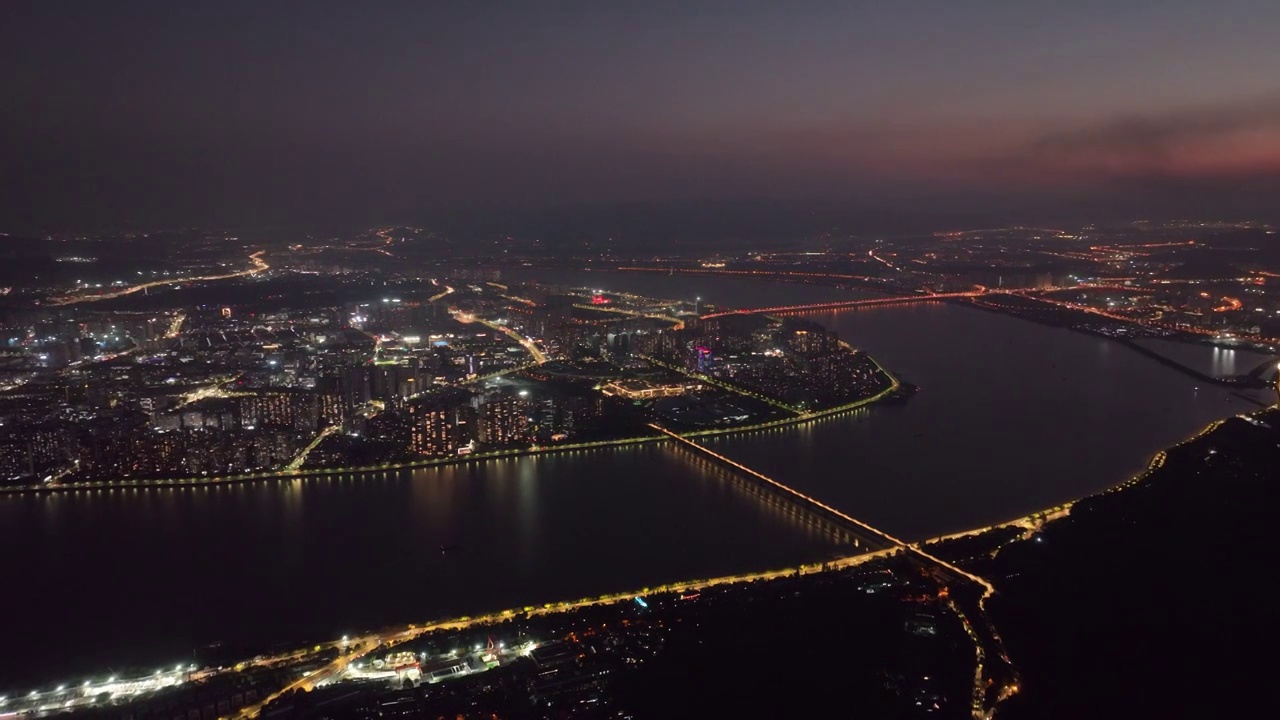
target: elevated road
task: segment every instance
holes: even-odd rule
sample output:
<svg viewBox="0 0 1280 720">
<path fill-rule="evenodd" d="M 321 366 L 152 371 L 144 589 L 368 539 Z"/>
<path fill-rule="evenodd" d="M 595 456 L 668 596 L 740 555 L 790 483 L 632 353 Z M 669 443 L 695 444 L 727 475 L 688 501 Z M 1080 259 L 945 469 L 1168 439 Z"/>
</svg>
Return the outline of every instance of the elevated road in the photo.
<svg viewBox="0 0 1280 720">
<path fill-rule="evenodd" d="M 951 293 L 937 293 L 868 299 L 863 299 L 833 302 L 745 309 L 714 313 L 701 316 L 703 320 L 733 315 L 758 314 L 779 314 L 851 308 L 909 304 L 914 303 L 939 301 L 954 298 L 972 297 L 983 294 L 980 290 Z"/>
<path fill-rule="evenodd" d="M 1257 366 L 1246 374 L 1247 377 L 1254 378 L 1265 381 L 1272 375 L 1276 375 L 1280 378 L 1280 358 L 1270 358 Z"/>
<path fill-rule="evenodd" d="M 351 663 L 364 657 L 377 648 L 393 646 L 437 631 L 457 631 L 483 627 L 510 620 L 518 616 L 544 616 L 631 600 L 638 595 L 665 592 L 679 594 L 704 590 L 713 587 L 815 574 L 854 567 L 893 555 L 897 549 L 885 549 L 850 555 L 826 561 L 782 569 L 674 583 L 571 601 L 509 609 L 477 616 L 467 616 L 357 637 L 326 643 L 322 647 L 341 647 L 346 651 L 330 663 L 296 680 L 252 705 L 244 707 L 229 717 L 241 720 L 258 717 L 269 703 L 293 691 L 308 690 L 337 678 Z M 268 665 L 295 656 L 284 655 L 265 659 L 259 664 Z"/>
<path fill-rule="evenodd" d="M 653 319 L 673 323 L 672 330 L 679 330 L 684 328 L 684 321 L 671 315 L 639 311 L 603 305 L 585 304 L 573 304 L 574 308 L 603 312 L 625 315 L 635 318 Z"/>
<path fill-rule="evenodd" d="M 549 360 L 546 356 L 531 338 L 526 337 L 506 326 L 483 319 L 472 314 L 459 311 L 455 311 L 453 315 L 456 320 L 465 324 L 476 322 L 498 332 L 502 333 L 523 347 L 531 356 L 537 365 L 545 364 Z"/>
<path fill-rule="evenodd" d="M 444 284 L 444 289 L 440 292 L 428 298 L 426 302 L 433 303 L 455 292 L 454 288 Z"/>
<path fill-rule="evenodd" d="M 994 593 L 994 587 L 986 580 L 962 569 L 932 554 L 915 544 L 910 544 L 841 511 L 811 496 L 807 495 L 755 470 L 656 424 L 650 423 L 650 427 L 686 447 L 743 473 L 798 502 L 827 515 L 838 519 L 868 536 L 880 540 L 890 547 L 905 551 L 944 571 L 946 574 L 973 582 L 983 589 L 983 599 Z"/>
<path fill-rule="evenodd" d="M 106 300 L 129 295 L 155 287 L 161 287 L 193 282 L 215 281 L 255 275 L 269 269 L 270 265 L 261 258 L 266 251 L 258 251 L 248 256 L 252 267 L 242 271 L 224 274 L 193 277 L 175 278 L 147 282 L 123 288 L 96 294 L 76 295 L 51 299 L 47 302 L 51 305 L 65 305 Z"/>
<path fill-rule="evenodd" d="M 985 610 L 985 602 L 996 590 L 986 579 L 966 571 L 926 550 L 921 544 L 910 544 L 795 489 L 652 422 L 649 426 L 683 446 L 731 468 L 805 507 L 820 513 L 866 536 L 885 543 L 889 552 L 901 551 L 922 561 L 924 565 L 934 567 L 941 576 L 954 580 L 971 582 L 982 591 L 972 609 L 975 617 L 970 617 L 961 606 L 962 597 L 947 600 L 950 608 L 956 612 L 974 644 L 976 660 L 972 699 L 972 716 L 977 720 L 990 720 L 995 707 L 987 702 L 987 692 L 993 678 L 988 674 L 987 665 L 994 655 L 1011 668 L 1011 663 L 995 628 Z M 1016 683 L 1001 688 L 996 704 L 1018 690 Z"/>
<path fill-rule="evenodd" d="M 746 276 L 781 279 L 798 278 L 802 280 L 815 279 L 826 279 L 861 282 L 872 284 L 883 285 L 883 279 L 878 277 L 852 274 L 823 272 L 790 271 L 777 269 L 757 270 L 741 270 L 714 268 L 688 268 L 657 266 L 619 266 L 615 270 L 627 272 L 658 272 L 670 274 Z"/>
</svg>

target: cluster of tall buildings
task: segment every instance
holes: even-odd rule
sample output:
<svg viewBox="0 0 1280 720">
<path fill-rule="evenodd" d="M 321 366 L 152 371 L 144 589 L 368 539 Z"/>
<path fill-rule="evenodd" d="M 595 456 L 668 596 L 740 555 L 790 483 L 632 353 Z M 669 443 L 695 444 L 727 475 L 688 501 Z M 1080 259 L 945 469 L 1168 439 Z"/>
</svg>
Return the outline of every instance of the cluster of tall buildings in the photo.
<svg viewBox="0 0 1280 720">
<path fill-rule="evenodd" d="M 284 429 L 313 433 L 324 426 L 341 424 L 348 411 L 335 389 L 330 387 L 316 390 L 292 389 L 266 389 L 257 391 L 236 393 L 233 397 L 208 399 L 152 415 L 152 428 L 161 431 L 204 429 Z"/>
<path fill-rule="evenodd" d="M 95 313 L 81 317 L 74 317 L 67 311 L 41 310 L 25 313 L 10 313 L 9 321 L 0 325 L 0 370 L 19 371 L 42 369 L 59 369 L 98 355 L 127 347 L 154 348 L 163 338 L 170 319 L 164 316 L 120 313 Z"/>
<path fill-rule="evenodd" d="M 29 425 L 14 432 L 7 432 L 0 436 L 0 479 L 38 478 L 55 469 L 66 465 L 72 458 L 71 431 L 67 426 L 52 422 L 43 422 Z"/>
<path fill-rule="evenodd" d="M 500 388 L 469 394 L 454 392 L 437 394 L 410 404 L 408 410 L 411 426 L 410 451 L 417 456 L 443 456 L 467 454 L 478 448 L 490 449 L 527 446 L 532 443 L 568 440 L 598 422 L 603 411 L 600 398 L 589 396 L 550 394 L 536 397 L 527 390 Z"/>
<path fill-rule="evenodd" d="M 241 473 L 279 468 L 292 460 L 307 439 L 287 430 L 194 429 L 169 432 L 137 432 L 122 434 L 107 432 L 89 432 L 82 438 L 79 448 L 78 476 L 87 479 L 122 479 L 142 477 L 182 477 Z"/>
<path fill-rule="evenodd" d="M 410 357 L 402 361 L 367 363 L 342 368 L 339 374 L 339 383 L 343 405 L 349 411 L 375 400 L 394 406 L 398 406 L 429 389 L 433 383 L 433 374 L 418 357 Z"/>
</svg>

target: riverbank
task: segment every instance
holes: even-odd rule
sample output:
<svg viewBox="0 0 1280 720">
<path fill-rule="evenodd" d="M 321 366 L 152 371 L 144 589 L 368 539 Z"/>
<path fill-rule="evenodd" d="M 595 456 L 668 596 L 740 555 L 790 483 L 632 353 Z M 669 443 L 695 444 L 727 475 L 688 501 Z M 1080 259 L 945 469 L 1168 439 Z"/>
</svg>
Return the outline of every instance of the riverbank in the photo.
<svg viewBox="0 0 1280 720">
<path fill-rule="evenodd" d="M 1165 466 L 1169 453 L 1197 442 L 1213 433 L 1231 418 L 1212 421 L 1193 434 L 1173 445 L 1154 454 L 1143 471 L 1101 491 L 1077 499 L 1003 521 L 928 539 L 914 545 L 931 548 L 945 557 L 962 558 L 945 549 L 948 543 L 964 543 L 970 550 L 977 549 L 984 553 L 996 553 L 1007 544 L 1029 539 L 1051 523 L 1067 518 L 1077 504 L 1139 486 L 1151 479 L 1156 472 Z M 1280 412 L 1280 403 L 1250 414 L 1235 417 L 1252 417 L 1269 413 Z"/>
<path fill-rule="evenodd" d="M 511 607 L 501 610 L 393 628 L 373 635 L 363 635 L 351 641 L 371 648 L 384 644 L 398 644 L 440 630 L 465 630 L 506 622 L 515 617 L 553 615 L 616 603 L 629 603 L 636 597 L 667 593 L 686 594 L 712 588 L 786 578 L 802 578 L 828 576 L 833 571 L 875 566 L 873 561 L 901 555 L 897 548 L 845 556 L 825 562 L 807 563 L 773 570 L 682 581 L 572 600 Z M 1010 521 L 925 542 L 933 552 L 942 540 L 959 541 L 967 537 L 982 540 L 993 540 L 996 549 L 1011 545 L 1010 534 L 1025 539 L 1044 532 L 1046 527 L 1072 515 L 1078 504 L 1087 502 L 1089 497 L 1029 515 Z M 1126 495 L 1131 489 L 1141 486 L 1156 472 L 1168 466 L 1170 455 L 1179 455 L 1180 449 L 1197 447 L 1197 443 L 1212 436 L 1229 421 L 1219 420 L 1206 426 L 1190 437 L 1156 454 L 1144 472 L 1092 497 Z M 987 565 L 974 569 L 996 581 L 998 603 L 1006 591 L 1007 573 L 997 576 Z M 1035 674 L 1027 673 L 1028 680 L 1021 685 L 1025 691 L 1035 686 Z M 993 699 L 977 697 L 979 703 L 989 706 Z M 978 616 L 971 608 L 959 614 Z M 1010 655 L 1016 660 L 1022 656 L 1020 649 Z M 1006 636 L 1002 619 L 999 624 L 1002 636 Z M 948 551 L 960 548 L 960 543 L 950 545 Z"/>
<path fill-rule="evenodd" d="M 1238 389 L 1257 389 L 1266 387 L 1270 384 L 1261 379 L 1247 376 L 1218 377 L 1205 373 L 1137 343 L 1134 337 L 1103 332 L 1074 320 L 1098 322 L 1110 327 L 1142 327 L 1135 324 L 1112 319 L 1095 317 L 1083 311 L 1065 308 L 1022 296 L 1005 296 L 1005 298 L 1018 298 L 1043 305 L 1033 310 L 1029 308 L 1015 308 L 1006 304 L 986 302 L 977 297 L 957 300 L 962 305 L 1051 327 L 1057 327 L 1113 341 L 1149 358 L 1202 382 Z M 1221 346 L 1206 341 L 1204 337 L 1181 334 L 1150 336 L 1191 345 Z"/>
<path fill-rule="evenodd" d="M 166 479 L 148 479 L 68 483 L 55 483 L 0 487 L 0 495 L 38 494 L 129 489 L 193 488 L 340 475 L 382 473 L 401 470 L 459 465 L 499 459 L 506 459 L 667 441 L 666 435 L 654 434 L 627 438 L 519 449 L 510 449 L 459 456 L 355 467 L 298 469 L 293 471 L 277 470 L 236 475 Z M 844 415 L 897 395 L 904 387 L 897 377 L 871 358 L 877 368 L 889 381 L 889 386 L 872 396 L 831 408 L 744 426 L 694 431 L 682 434 L 688 437 L 703 437 L 720 436 L 801 425 Z"/>
<path fill-rule="evenodd" d="M 1215 421 L 1196 435 L 1157 454 L 1144 473 L 1106 492 L 1076 501 L 1066 514 L 1011 537 L 990 532 L 940 545 L 934 549 L 995 582 L 999 591 L 988 607 L 1020 669 L 1022 692 L 1002 708 L 1001 715 L 1016 718 L 1252 716 L 1261 704 L 1270 667 L 1263 660 L 1272 644 L 1271 616 L 1265 603 L 1257 603 L 1258 569 L 1268 566 L 1272 469 L 1280 458 L 1280 407 Z"/>
<path fill-rule="evenodd" d="M 489 632 L 493 628 L 520 618 L 534 618 L 567 614 L 608 605 L 629 604 L 636 598 L 667 595 L 682 596 L 721 587 L 740 586 L 789 578 L 821 580 L 825 577 L 855 568 L 878 568 L 881 561 L 902 556 L 902 549 L 895 547 L 771 570 L 707 578 L 693 579 L 576 599 L 513 607 L 495 611 L 412 624 L 350 639 L 351 644 L 368 649 L 385 648 L 410 642 L 442 631 L 459 632 Z M 998 650 L 1004 633 L 983 635 L 976 632 L 986 619 L 985 612 L 963 588 L 950 588 L 956 602 L 966 604 L 966 609 L 953 604 L 951 608 L 970 633 L 979 662 L 975 684 L 974 709 L 985 714 L 1021 690 L 1026 685 L 1010 674 L 1013 668 Z M 1010 529 L 1043 531 L 1048 523 L 1068 517 L 1074 504 L 1090 500 L 1084 499 L 1038 512 L 1011 521 L 927 541 L 918 545 L 956 550 L 964 538 L 995 539 L 1000 547 L 1010 544 L 1011 538 L 1001 537 L 1001 531 Z M 1156 471 L 1166 466 L 1167 456 L 1209 437 L 1228 421 L 1215 421 L 1195 434 L 1153 457 L 1146 471 L 1093 497 L 1115 494 L 1140 485 Z M 263 703 L 280 697 L 288 691 L 312 686 L 304 679 L 265 699 Z M 352 655 L 328 668 L 321 668 L 321 678 L 335 672 L 358 655 Z M 989 685 L 989 675 L 983 673 L 984 659 L 987 664 L 998 663 L 993 671 L 1000 681 Z M 997 586 L 997 599 L 1004 591 L 1002 586 Z"/>
</svg>

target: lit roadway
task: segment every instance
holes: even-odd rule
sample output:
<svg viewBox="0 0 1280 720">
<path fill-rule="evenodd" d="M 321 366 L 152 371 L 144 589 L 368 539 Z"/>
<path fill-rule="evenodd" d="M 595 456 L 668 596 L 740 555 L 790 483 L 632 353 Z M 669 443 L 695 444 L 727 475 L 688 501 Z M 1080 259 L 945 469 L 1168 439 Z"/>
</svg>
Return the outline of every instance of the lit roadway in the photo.
<svg viewBox="0 0 1280 720">
<path fill-rule="evenodd" d="M 324 644 L 319 647 L 346 647 L 348 652 L 327 665 L 293 682 L 254 705 L 241 709 L 234 717 L 244 720 L 258 716 L 265 705 L 291 691 L 311 688 L 335 679 L 353 662 L 381 645 L 392 646 L 440 630 L 463 630 L 509 620 L 518 615 L 546 615 L 628 600 L 640 595 L 655 593 L 683 593 L 718 586 L 812 574 L 852 567 L 901 552 L 912 554 L 948 572 L 978 584 L 984 590 L 979 606 L 994 592 L 990 583 L 937 557 L 923 548 L 934 542 L 966 536 L 998 527 L 1016 526 L 1030 532 L 1070 512 L 1070 503 L 1004 523 L 913 544 L 909 544 L 756 471 L 657 425 L 651 425 L 652 429 L 690 449 L 708 456 L 744 473 L 804 505 L 821 510 L 889 544 L 887 548 L 840 558 L 824 563 L 815 563 L 785 569 L 678 583 L 568 602 L 550 603 L 421 625 Z M 974 683 L 974 718 L 990 718 L 991 712 L 983 700 L 988 685 L 982 667 L 987 657 L 981 638 L 961 609 L 952 602 L 951 608 L 960 615 L 966 631 L 975 642 L 978 662 Z M 301 659 L 306 653 L 292 652 L 253 661 L 248 665 L 261 666 Z M 1140 481 L 1164 463 L 1165 452 L 1154 457 L 1147 471 L 1115 489 L 1121 489 Z M 1015 683 L 1000 688 L 996 705 L 1019 690 Z M 1218 420 L 1178 445 L 1191 442 L 1208 434 L 1223 422 Z M 988 631 L 1003 659 L 1009 661 L 999 646 L 999 638 L 987 623 Z M 192 681 L 205 674 L 197 672 L 189 676 Z"/>
<path fill-rule="evenodd" d="M 250 481 L 266 481 L 288 478 L 329 476 L 342 473 L 381 472 L 397 469 L 428 467 L 537 454 L 621 446 L 662 441 L 664 436 L 650 434 L 640 436 L 526 448 L 510 448 L 455 457 L 432 458 L 425 460 L 350 467 L 299 469 L 291 473 L 282 473 L 276 470 L 212 477 L 207 476 L 143 480 L 83 482 L 60 485 L 44 483 L 0 486 L 0 494 L 92 491 L 97 492 L 115 489 L 202 486 Z M 878 370 L 888 378 L 889 385 L 876 394 L 834 407 L 806 412 L 801 415 L 774 419 L 748 425 L 700 430 L 689 433 L 689 437 L 706 437 L 780 428 L 846 413 L 878 402 L 900 389 L 901 383 L 876 362 Z M 535 361 L 523 365 L 505 368 L 468 379 L 458 384 L 466 384 L 538 366 Z M 748 395 L 741 388 L 729 388 Z"/>
<path fill-rule="evenodd" d="M 628 600 L 640 595 L 654 593 L 684 593 L 719 586 L 819 573 L 852 567 L 901 552 L 910 553 L 979 585 L 984 589 L 979 607 L 995 591 L 987 581 L 964 571 L 921 548 L 938 541 L 963 537 L 997 527 L 1018 526 L 1029 532 L 1069 513 L 1073 502 L 1008 522 L 913 544 L 909 544 L 728 458 L 657 425 L 652 425 L 653 430 L 689 448 L 724 463 L 809 506 L 818 508 L 890 544 L 888 548 L 839 558 L 825 563 L 815 563 L 778 570 L 677 583 L 568 602 L 551 603 L 444 621 L 329 643 L 319 646 L 346 648 L 348 652 L 327 665 L 293 682 L 254 705 L 241 709 L 234 717 L 240 720 L 257 717 L 266 704 L 291 691 L 311 688 L 337 677 L 349 664 L 382 645 L 391 646 L 438 630 L 461 630 L 506 621 L 520 614 L 545 615 Z M 961 609 L 951 601 L 951 608 L 960 615 L 966 631 L 975 642 L 978 664 L 975 674 L 973 708 L 975 718 L 990 718 L 992 710 L 985 707 L 983 699 L 988 685 L 982 667 L 986 656 L 981 639 Z M 149 680 L 126 681 L 131 692 L 148 692 L 158 687 L 139 688 L 134 683 L 166 685 L 181 683 L 181 676 L 175 672 L 172 681 L 161 672 Z M 1119 490 L 1140 482 L 1165 463 L 1166 454 L 1162 451 L 1154 457 L 1146 471 L 1112 490 Z M 246 665 L 263 666 L 300 659 L 306 655 L 297 651 L 251 661 Z M 1178 444 L 1183 445 L 1205 436 L 1222 424 L 1220 419 Z M 1019 690 L 1016 683 L 1000 688 L 995 706 Z M 1009 660 L 999 648 L 1000 640 L 988 623 L 988 630 L 1004 660 Z M 37 692 L 28 697 L 41 705 L 45 699 Z M 207 674 L 198 671 L 187 678 L 194 681 Z M 94 695 L 105 687 L 88 684 Z M 63 702 L 73 696 L 72 690 L 56 701 Z"/>
<path fill-rule="evenodd" d="M 745 276 L 766 279 L 781 279 L 796 278 L 805 281 L 819 279 L 865 283 L 882 287 L 892 287 L 886 279 L 882 277 L 842 273 L 780 270 L 775 269 L 761 270 L 743 270 L 695 268 L 620 266 L 615 270 L 634 272 L 666 272 L 670 274 L 715 275 Z M 906 272 L 901 268 L 893 265 L 871 253 L 872 258 L 885 264 L 899 272 Z"/>
<path fill-rule="evenodd" d="M 167 338 L 175 338 L 179 336 L 181 332 L 181 329 L 186 319 L 186 315 L 180 312 L 175 314 L 168 330 L 165 336 Z"/>
<path fill-rule="evenodd" d="M 958 568 L 915 545 L 911 545 L 730 459 L 657 425 L 651 427 L 686 446 L 731 466 L 808 505 L 825 511 L 890 544 L 889 548 L 842 558 L 826 563 L 817 563 L 789 569 L 696 581 L 584 599 L 573 602 L 547 603 L 540 607 L 528 606 L 520 610 L 512 609 L 475 617 L 467 617 L 424 625 L 414 625 L 402 630 L 354 638 L 342 644 L 330 643 L 329 647 L 347 645 L 350 651 L 325 666 L 293 682 L 254 705 L 242 708 L 235 717 L 245 720 L 258 716 L 266 705 L 286 694 L 298 690 L 308 690 L 335 678 L 353 662 L 379 646 L 391 646 L 440 630 L 460 630 L 509 620 L 518 614 L 545 615 L 627 600 L 643 594 L 666 592 L 686 592 L 700 590 L 713 586 L 815 573 L 850 567 L 901 552 L 912 553 L 953 574 L 975 582 L 984 589 L 983 600 L 995 591 L 986 580 Z"/>
<path fill-rule="evenodd" d="M 328 437 L 342 429 L 341 423 L 328 426 L 321 430 L 311 442 L 305 447 L 298 454 L 283 470 L 292 473 L 302 468 L 309 454 Z M 384 405 L 381 401 L 371 400 L 354 414 L 367 419 L 375 416 L 384 409 Z"/>
<path fill-rule="evenodd" d="M 210 384 L 184 394 L 176 405 L 174 409 L 178 409 L 205 399 L 215 397 L 232 397 L 240 395 L 240 393 L 230 393 L 224 390 L 223 386 L 238 379 L 243 373 L 234 374 L 215 378 Z"/>
<path fill-rule="evenodd" d="M 574 304 L 573 307 L 583 309 L 626 315 L 631 317 L 653 319 L 673 323 L 672 330 L 679 330 L 683 329 L 685 325 L 684 321 L 672 316 L 645 312 L 621 308 L 607 305 L 585 304 Z"/>
<path fill-rule="evenodd" d="M 795 407 L 763 394 L 752 392 L 736 385 L 718 380 L 708 375 L 699 373 L 692 373 L 682 367 L 665 362 L 650 356 L 637 353 L 637 357 L 653 364 L 734 393 L 760 401 L 795 414 L 801 417 L 807 417 L 813 414 L 800 408 Z"/>
<path fill-rule="evenodd" d="M 1043 295 L 1033 295 L 1029 292 L 1022 293 L 1011 293 L 1030 299 L 1118 321 L 1180 332 L 1184 332 L 1214 337 L 1219 335 L 1218 331 L 1186 325 L 1171 324 L 1147 319 L 1137 319 L 1080 304 L 1050 298 Z M 1273 343 L 1279 341 L 1275 338 L 1259 338 L 1265 341 Z"/>
<path fill-rule="evenodd" d="M 87 680 L 81 685 L 67 684 L 45 692 L 36 691 L 11 698 L 0 696 L 0 717 L 10 717 L 27 715 L 47 715 L 95 706 L 100 695 L 108 694 L 112 700 L 129 699 L 179 685 L 195 677 L 190 671 L 194 667 L 183 664 L 172 670 L 161 670 L 152 675 L 119 679 L 113 676 L 98 682 Z"/>
<path fill-rule="evenodd" d="M 925 294 L 904 296 L 746 309 L 714 313 L 701 316 L 703 320 L 734 315 L 757 314 L 778 314 L 866 307 L 887 306 L 936 301 L 955 298 L 973 298 L 985 295 L 1014 295 L 1119 321 L 1209 336 L 1218 336 L 1217 331 L 1190 326 L 1177 325 L 1150 320 L 1133 318 L 1089 306 L 1046 297 L 1045 293 L 1067 290 L 1112 290 L 1142 293 L 1149 293 L 1153 290 L 1139 287 L 1094 283 L 1082 283 L 1074 286 L 1052 287 L 1029 290 L 992 290 L 984 288 L 965 292 Z M 1233 298 L 1222 298 L 1226 305 L 1214 309 L 1217 313 L 1240 308 L 1241 302 Z M 1280 342 L 1280 338 L 1258 338 L 1271 343 Z"/>
<path fill-rule="evenodd" d="M 269 269 L 270 265 L 261 258 L 265 251 L 258 251 L 248 256 L 253 266 L 245 270 L 227 274 L 168 279 L 148 282 L 120 289 L 93 295 L 81 295 L 50 299 L 48 304 L 55 305 L 64 305 L 73 304 L 111 299 L 132 294 L 154 287 L 162 287 L 177 284 L 204 281 L 214 281 L 254 275 Z"/>
<path fill-rule="evenodd" d="M 620 271 L 651 272 L 665 272 L 673 274 L 726 275 L 754 276 L 759 277 L 779 277 L 820 278 L 844 280 L 852 280 L 883 284 L 884 280 L 878 277 L 837 273 L 772 270 L 743 270 L 692 268 L 625 266 L 615 268 Z"/>
<path fill-rule="evenodd" d="M 443 291 L 428 298 L 427 302 L 435 302 L 456 291 L 452 286 L 445 285 Z M 432 280 L 433 284 L 439 284 Z"/>
<path fill-rule="evenodd" d="M 326 427 L 306 446 L 302 449 L 299 453 L 289 464 L 285 466 L 284 470 L 288 472 L 292 472 L 297 470 L 303 466 L 311 451 L 320 445 L 324 440 L 342 427 L 339 425 L 331 425 Z"/>
<path fill-rule="evenodd" d="M 901 268 L 876 255 L 874 250 L 869 250 L 867 254 L 870 258 L 881 263 L 895 271 L 902 272 Z"/>
<path fill-rule="evenodd" d="M 286 694 L 298 690 L 308 690 L 335 679 L 353 662 L 363 657 L 379 646 L 391 646 L 411 640 L 428 633 L 445 630 L 456 631 L 508 621 L 519 615 L 539 616 L 567 612 L 594 606 L 632 600 L 637 596 L 655 593 L 686 593 L 718 586 L 812 574 L 853 567 L 898 553 L 898 548 L 889 548 L 785 569 L 678 583 L 578 600 L 515 608 L 473 617 L 464 617 L 423 625 L 411 625 L 404 629 L 349 639 L 345 642 L 326 643 L 323 647 L 348 647 L 349 651 L 332 662 L 293 682 L 255 704 L 241 709 L 233 717 L 244 720 L 258 716 L 266 705 Z M 268 658 L 257 664 L 269 664 L 281 658 Z"/>
<path fill-rule="evenodd" d="M 341 655 L 331 663 L 290 683 L 276 692 L 266 696 L 260 702 L 240 709 L 234 717 L 241 718 L 250 718 L 257 717 L 266 705 L 284 695 L 297 690 L 311 690 L 319 683 L 332 678 L 343 671 L 351 661 L 366 654 L 383 642 L 383 636 L 373 635 L 343 643 L 329 643 L 330 646 L 347 646 L 350 650 L 349 654 Z"/>
<path fill-rule="evenodd" d="M 973 297 L 983 294 L 981 291 L 925 294 L 884 298 L 866 299 L 784 306 L 779 306 L 722 312 L 703 315 L 702 320 L 732 315 L 763 313 L 779 313 L 796 312 L 906 304 L 912 303 L 938 301 L 953 298 L 962 298 Z"/>
<path fill-rule="evenodd" d="M 801 504 L 817 508 L 848 523 L 896 548 L 904 550 L 940 567 L 953 574 L 964 578 L 984 588 L 984 597 L 990 596 L 994 591 L 994 587 L 987 581 L 927 552 L 916 545 L 908 543 L 834 508 L 813 497 L 800 492 L 780 482 L 697 443 L 656 424 L 650 423 L 649 426 L 675 440 L 682 445 L 730 466 L 765 483 L 770 487 L 781 491 L 787 496 L 799 500 Z"/>
<path fill-rule="evenodd" d="M 970 581 L 983 588 L 977 606 L 985 621 L 984 625 L 995 644 L 995 649 L 1006 663 L 1010 663 L 994 627 L 985 613 L 985 600 L 995 593 L 994 587 L 986 580 L 940 558 L 924 549 L 921 544 L 910 544 L 755 470 L 656 424 L 650 423 L 650 427 L 664 434 L 685 447 L 729 466 L 757 480 L 808 507 L 815 508 L 889 544 L 892 550 L 914 555 L 941 569 L 943 573 Z M 974 642 L 976 662 L 972 694 L 972 715 L 977 720 L 990 718 L 994 708 L 989 712 L 985 701 L 986 687 L 985 670 L 986 650 L 979 633 L 956 601 L 949 599 L 948 604 L 959 617 L 966 632 Z M 1001 687 L 997 704 L 1017 691 L 1017 684 Z"/>
<path fill-rule="evenodd" d="M 350 249 L 364 249 L 383 254 L 390 257 L 396 256 L 384 247 L 394 244 L 395 240 L 390 234 L 391 229 L 376 231 L 376 235 L 383 240 L 383 247 L 372 247 L 366 248 L 354 247 Z"/>
<path fill-rule="evenodd" d="M 456 384 L 463 385 L 474 384 L 486 380 L 509 374 L 515 373 L 538 366 L 539 362 L 530 362 L 524 364 L 500 369 L 489 373 L 473 376 L 460 381 Z"/>
<path fill-rule="evenodd" d="M 458 321 L 464 323 L 477 322 L 496 331 L 503 333 L 521 345 L 534 359 L 539 364 L 547 363 L 548 359 L 532 340 L 520 334 L 508 327 L 459 311 L 455 311 L 454 316 Z"/>
</svg>

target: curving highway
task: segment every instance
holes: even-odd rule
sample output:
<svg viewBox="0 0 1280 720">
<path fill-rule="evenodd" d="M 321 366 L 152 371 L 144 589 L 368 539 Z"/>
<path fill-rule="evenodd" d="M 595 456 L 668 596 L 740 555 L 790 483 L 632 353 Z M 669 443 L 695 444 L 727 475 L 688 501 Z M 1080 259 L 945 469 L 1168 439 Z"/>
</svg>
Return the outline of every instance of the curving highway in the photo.
<svg viewBox="0 0 1280 720">
<path fill-rule="evenodd" d="M 152 288 L 192 282 L 221 280 L 254 275 L 268 270 L 271 266 L 262 259 L 266 251 L 258 251 L 249 255 L 252 266 L 245 270 L 238 272 L 216 275 L 176 278 L 147 282 L 116 290 L 90 295 L 76 295 L 50 299 L 47 303 L 59 306 L 112 299 L 132 294 Z"/>
<path fill-rule="evenodd" d="M 522 346 L 533 358 L 536 363 L 540 365 L 548 362 L 548 358 L 531 339 L 522 335 L 510 328 L 461 311 L 454 311 L 453 315 L 455 319 L 464 324 L 476 322 L 496 331 L 501 332 Z"/>
</svg>

